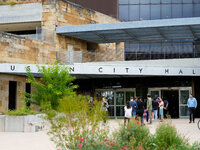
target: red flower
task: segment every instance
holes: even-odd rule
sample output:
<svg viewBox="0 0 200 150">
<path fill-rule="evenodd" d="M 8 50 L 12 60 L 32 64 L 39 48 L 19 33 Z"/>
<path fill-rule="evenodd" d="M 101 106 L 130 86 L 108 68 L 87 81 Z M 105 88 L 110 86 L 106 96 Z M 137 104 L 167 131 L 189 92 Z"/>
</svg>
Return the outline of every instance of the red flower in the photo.
<svg viewBox="0 0 200 150">
<path fill-rule="evenodd" d="M 136 123 L 139 124 L 139 122 Z"/>
<path fill-rule="evenodd" d="M 136 147 L 140 150 L 141 150 L 141 147 L 139 146 Z"/>
<path fill-rule="evenodd" d="M 123 148 L 123 149 L 127 149 L 129 147 L 126 146 L 124 147 Z"/>
<path fill-rule="evenodd" d="M 107 148 L 108 148 L 108 145 L 104 146 Z"/>
<path fill-rule="evenodd" d="M 83 144 L 79 143 L 78 146 L 81 147 L 82 145 Z"/>
<path fill-rule="evenodd" d="M 78 140 L 81 140 L 81 138 L 78 138 Z"/>
<path fill-rule="evenodd" d="M 84 139 L 82 138 L 79 140 L 84 141 Z"/>
<path fill-rule="evenodd" d="M 105 142 L 109 141 L 107 140 L 109 139 L 104 139 Z"/>
<path fill-rule="evenodd" d="M 112 142 L 110 142 L 110 145 L 113 146 L 115 144 Z"/>
</svg>

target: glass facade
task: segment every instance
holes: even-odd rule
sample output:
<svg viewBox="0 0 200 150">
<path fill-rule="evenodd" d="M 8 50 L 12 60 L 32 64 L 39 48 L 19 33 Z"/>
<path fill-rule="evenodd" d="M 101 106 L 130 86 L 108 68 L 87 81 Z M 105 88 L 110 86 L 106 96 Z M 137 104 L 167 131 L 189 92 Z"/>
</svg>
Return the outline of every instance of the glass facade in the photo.
<svg viewBox="0 0 200 150">
<path fill-rule="evenodd" d="M 162 19 L 179 18 L 196 17 L 200 17 L 200 0 L 119 0 L 119 19 L 123 21 L 136 21 L 149 20 Z M 134 60 L 157 59 L 161 59 L 184 58 L 191 58 L 200 57 L 200 46 L 199 39 L 195 39 L 195 41 L 191 40 L 175 40 L 155 41 L 139 43 L 133 42 L 125 42 L 125 54 L 126 60 Z"/>
</svg>

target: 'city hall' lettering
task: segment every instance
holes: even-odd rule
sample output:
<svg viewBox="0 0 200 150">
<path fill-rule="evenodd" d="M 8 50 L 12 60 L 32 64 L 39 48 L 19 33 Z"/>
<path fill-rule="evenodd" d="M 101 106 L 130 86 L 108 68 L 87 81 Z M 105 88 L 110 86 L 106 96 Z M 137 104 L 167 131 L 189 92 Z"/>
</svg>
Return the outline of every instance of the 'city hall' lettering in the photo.
<svg viewBox="0 0 200 150">
<path fill-rule="evenodd" d="M 116 74 L 114 75 L 121 74 L 146 75 L 192 75 L 196 76 L 200 74 L 200 69 L 198 68 L 179 68 L 173 67 L 169 68 L 157 67 L 125 67 L 119 66 L 115 67 L 109 66 L 103 66 L 99 67 L 98 65 L 96 66 L 97 70 L 96 74 L 102 74 L 100 73 L 109 74 Z M 8 67 L 7 70 L 5 69 L 4 68 L 5 72 L 18 72 L 26 73 L 26 68 L 27 68 L 34 72 L 38 72 L 37 67 L 34 65 L 10 65 L 8 66 L 6 64 L 5 68 L 6 68 L 6 66 Z M 72 65 L 74 66 L 69 66 L 69 69 L 70 73 L 83 74 L 95 74 L 94 67 L 89 65 L 86 67 L 85 68 L 87 69 L 82 70 L 80 66 Z M 0 72 L 2 72 L 1 69 Z M 79 70 L 81 71 L 78 71 Z"/>
</svg>

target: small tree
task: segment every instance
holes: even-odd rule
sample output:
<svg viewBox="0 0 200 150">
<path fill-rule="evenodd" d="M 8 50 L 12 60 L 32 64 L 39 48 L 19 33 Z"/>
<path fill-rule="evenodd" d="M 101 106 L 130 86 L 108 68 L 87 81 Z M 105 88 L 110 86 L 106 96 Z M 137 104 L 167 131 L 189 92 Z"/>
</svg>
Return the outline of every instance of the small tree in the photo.
<svg viewBox="0 0 200 150">
<path fill-rule="evenodd" d="M 26 69 L 27 74 L 28 78 L 28 83 L 32 83 L 31 84 L 34 88 L 32 94 L 26 93 L 27 97 L 26 100 L 27 102 L 41 106 L 41 109 L 45 109 L 45 105 L 48 103 L 50 104 L 49 106 L 56 111 L 59 104 L 59 100 L 66 96 L 73 94 L 75 89 L 77 88 L 77 85 L 73 85 L 72 81 L 74 81 L 76 77 L 72 77 L 69 73 L 69 68 L 65 66 L 58 65 L 57 61 L 55 64 L 48 67 L 44 66 L 36 66 L 38 67 L 38 71 L 41 75 L 41 78 L 37 79 L 34 76 L 31 72 L 30 68 L 28 66 Z"/>
<path fill-rule="evenodd" d="M 26 93 L 26 101 L 40 106 L 40 109 L 46 114 L 46 118 L 51 126 L 49 133 L 52 137 L 52 139 L 56 144 L 64 149 L 72 149 L 77 146 L 78 138 L 82 138 L 86 137 L 91 138 L 91 136 L 94 136 L 95 131 L 101 132 L 100 126 L 100 122 L 106 114 L 104 111 L 101 111 L 101 102 L 95 101 L 92 105 L 88 103 L 88 98 L 81 95 L 77 95 L 74 91 L 77 87 L 77 85 L 73 85 L 72 81 L 76 79 L 69 74 L 68 67 L 59 65 L 58 65 L 57 61 L 55 64 L 48 67 L 44 66 L 38 66 L 38 71 L 41 75 L 41 78 L 37 79 L 34 76 L 31 72 L 30 68 L 26 68 L 28 78 L 28 82 L 31 83 L 35 90 L 30 94 Z"/>
</svg>

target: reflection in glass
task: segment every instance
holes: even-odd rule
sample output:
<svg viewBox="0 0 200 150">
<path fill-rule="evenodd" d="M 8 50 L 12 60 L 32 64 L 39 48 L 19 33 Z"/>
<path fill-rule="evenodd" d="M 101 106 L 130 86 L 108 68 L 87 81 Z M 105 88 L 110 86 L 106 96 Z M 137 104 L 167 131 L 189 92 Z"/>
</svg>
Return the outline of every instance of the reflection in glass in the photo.
<svg viewBox="0 0 200 150">
<path fill-rule="evenodd" d="M 132 97 L 134 97 L 134 92 L 128 92 L 127 90 L 126 95 L 126 102 L 131 100 L 129 99 Z"/>
<path fill-rule="evenodd" d="M 116 92 L 116 105 L 124 105 L 124 92 Z"/>
<path fill-rule="evenodd" d="M 159 91 L 151 91 L 151 96 L 152 98 L 156 98 L 159 97 Z"/>
<path fill-rule="evenodd" d="M 109 106 L 108 111 L 108 115 L 110 116 L 114 116 L 114 106 Z"/>
<path fill-rule="evenodd" d="M 189 114 L 187 106 L 181 106 L 180 109 L 180 114 L 181 112 L 180 116 L 189 116 Z"/>
<path fill-rule="evenodd" d="M 116 106 L 116 116 L 124 116 L 124 106 Z"/>
<path fill-rule="evenodd" d="M 187 101 L 189 97 L 189 90 L 181 90 L 180 93 L 180 103 L 183 104 L 187 104 Z"/>
</svg>

